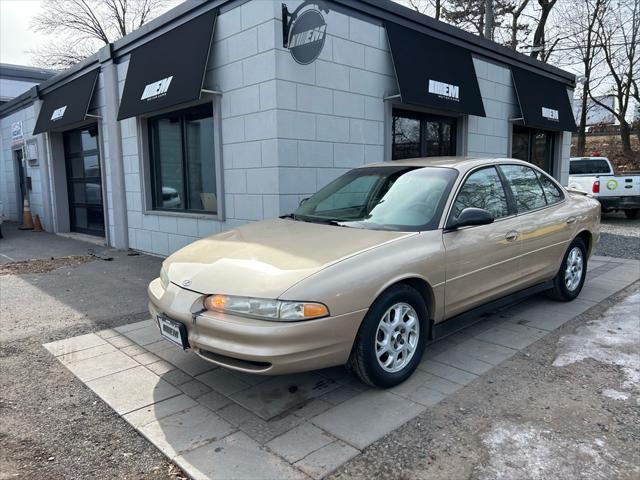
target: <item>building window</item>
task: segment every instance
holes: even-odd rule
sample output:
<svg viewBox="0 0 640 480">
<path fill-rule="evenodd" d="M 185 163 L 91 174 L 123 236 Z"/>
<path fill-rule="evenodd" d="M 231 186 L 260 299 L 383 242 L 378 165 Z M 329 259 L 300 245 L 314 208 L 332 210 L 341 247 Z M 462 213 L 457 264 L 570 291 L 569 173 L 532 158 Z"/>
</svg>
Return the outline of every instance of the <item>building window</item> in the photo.
<svg viewBox="0 0 640 480">
<path fill-rule="evenodd" d="M 551 174 L 553 173 L 554 134 L 548 131 L 533 129 L 517 125 L 513 125 L 512 148 L 512 158 L 523 160 L 531 163 Z"/>
<path fill-rule="evenodd" d="M 159 210 L 203 212 L 217 214 L 216 169 L 214 143 L 213 105 L 208 103 L 199 106 L 154 117 L 148 119 L 148 128 L 150 135 L 150 151 L 152 182 L 153 208 Z"/>
<path fill-rule="evenodd" d="M 402 110 L 394 110 L 392 124 L 392 160 L 420 157 L 456 155 L 456 132 L 457 120 L 451 117 L 431 115 Z"/>
</svg>

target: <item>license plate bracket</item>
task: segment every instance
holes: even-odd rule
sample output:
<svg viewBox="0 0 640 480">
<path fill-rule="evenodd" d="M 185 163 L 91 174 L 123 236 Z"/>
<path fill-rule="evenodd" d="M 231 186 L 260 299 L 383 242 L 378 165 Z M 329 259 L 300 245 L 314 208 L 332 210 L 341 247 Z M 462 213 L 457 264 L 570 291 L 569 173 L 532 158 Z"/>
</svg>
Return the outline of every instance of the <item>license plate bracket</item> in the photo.
<svg viewBox="0 0 640 480">
<path fill-rule="evenodd" d="M 157 320 L 161 335 L 165 339 L 185 350 L 190 348 L 187 336 L 187 331 L 185 325 L 180 322 L 158 314 Z"/>
</svg>

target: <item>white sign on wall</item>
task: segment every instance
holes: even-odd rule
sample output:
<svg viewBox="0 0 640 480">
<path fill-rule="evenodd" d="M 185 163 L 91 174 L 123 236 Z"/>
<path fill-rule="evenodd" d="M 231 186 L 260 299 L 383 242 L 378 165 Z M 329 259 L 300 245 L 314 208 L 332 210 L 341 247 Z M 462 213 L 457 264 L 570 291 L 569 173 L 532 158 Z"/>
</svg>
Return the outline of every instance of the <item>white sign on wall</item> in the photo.
<svg viewBox="0 0 640 480">
<path fill-rule="evenodd" d="M 11 123 L 11 135 L 12 145 L 19 145 L 23 143 L 24 139 L 23 125 L 21 121 Z"/>
</svg>

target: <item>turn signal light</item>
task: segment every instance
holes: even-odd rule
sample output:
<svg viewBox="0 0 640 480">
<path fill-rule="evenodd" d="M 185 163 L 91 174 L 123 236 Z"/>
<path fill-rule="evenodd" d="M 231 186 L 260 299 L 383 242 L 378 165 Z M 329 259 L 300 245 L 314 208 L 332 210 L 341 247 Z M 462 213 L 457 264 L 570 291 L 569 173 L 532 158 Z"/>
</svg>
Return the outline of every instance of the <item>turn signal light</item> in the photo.
<svg viewBox="0 0 640 480">
<path fill-rule="evenodd" d="M 304 318 L 313 318 L 326 316 L 328 315 L 328 311 L 327 307 L 321 304 L 313 303 L 303 303 L 304 312 Z"/>
<path fill-rule="evenodd" d="M 592 187 L 592 193 L 599 193 L 600 191 L 600 182 L 599 180 L 595 180 Z"/>
</svg>

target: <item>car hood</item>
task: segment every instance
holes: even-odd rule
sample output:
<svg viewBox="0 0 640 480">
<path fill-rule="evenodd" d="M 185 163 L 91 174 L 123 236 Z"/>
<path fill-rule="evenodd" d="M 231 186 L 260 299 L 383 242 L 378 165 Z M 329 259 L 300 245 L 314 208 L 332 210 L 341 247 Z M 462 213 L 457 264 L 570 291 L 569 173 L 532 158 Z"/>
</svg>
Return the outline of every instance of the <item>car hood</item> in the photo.
<svg viewBox="0 0 640 480">
<path fill-rule="evenodd" d="M 265 298 L 277 298 L 297 282 L 339 261 L 362 252 L 416 233 L 359 229 L 283 219 L 275 219 L 246 225 L 197 241 L 178 251 L 165 260 L 164 266 L 172 283 L 206 295 L 214 293 Z"/>
</svg>

